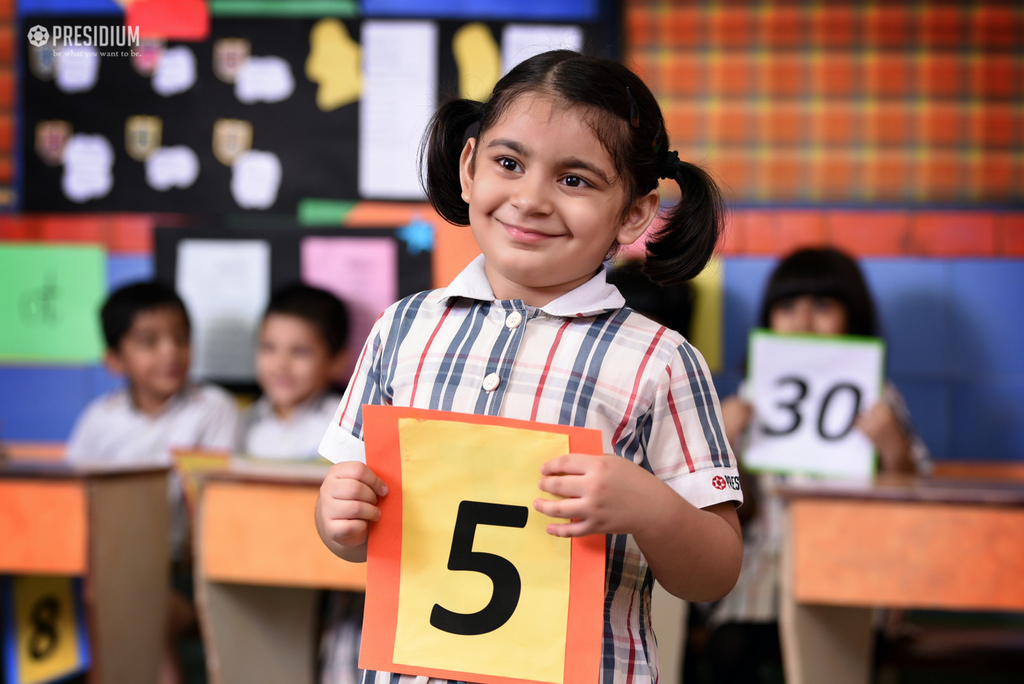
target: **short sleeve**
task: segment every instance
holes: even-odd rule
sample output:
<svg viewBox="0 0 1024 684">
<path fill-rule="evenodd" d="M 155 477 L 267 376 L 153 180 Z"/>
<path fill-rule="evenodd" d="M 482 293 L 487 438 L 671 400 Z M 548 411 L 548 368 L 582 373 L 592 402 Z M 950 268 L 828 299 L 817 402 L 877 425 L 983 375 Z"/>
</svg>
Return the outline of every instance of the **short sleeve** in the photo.
<svg viewBox="0 0 1024 684">
<path fill-rule="evenodd" d="M 653 473 L 694 506 L 703 508 L 727 501 L 741 503 L 743 499 L 736 461 L 725 435 L 720 405 L 706 362 L 698 351 L 684 340 L 672 354 L 660 378 L 652 407 L 653 417 L 647 444 L 647 452 Z"/>
<path fill-rule="evenodd" d="M 319 454 L 334 463 L 353 460 L 365 462 L 365 448 L 363 442 L 362 405 L 367 404 L 381 404 L 386 403 L 382 390 L 382 372 L 385 343 L 386 320 L 391 308 L 375 324 L 363 346 L 354 373 L 318 447 Z"/>
</svg>

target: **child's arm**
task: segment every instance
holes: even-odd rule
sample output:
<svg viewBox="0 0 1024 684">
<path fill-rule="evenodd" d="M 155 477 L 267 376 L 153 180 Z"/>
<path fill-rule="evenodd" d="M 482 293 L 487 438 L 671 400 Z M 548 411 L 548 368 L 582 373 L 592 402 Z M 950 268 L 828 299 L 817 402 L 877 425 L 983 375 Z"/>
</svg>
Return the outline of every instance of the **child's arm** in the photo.
<svg viewBox="0 0 1024 684">
<path fill-rule="evenodd" d="M 316 529 L 327 547 L 338 556 L 351 562 L 365 562 L 368 521 L 377 521 L 380 516 L 380 510 L 376 505 L 378 498 L 387 495 L 387 485 L 363 463 L 356 461 L 336 463 L 330 469 L 321 487 L 315 510 Z"/>
<path fill-rule="evenodd" d="M 701 509 L 696 508 L 654 475 L 626 459 L 613 455 L 597 456 L 570 454 L 550 460 L 542 466 L 541 491 L 566 498 L 560 500 L 536 499 L 533 508 L 546 515 L 572 521 L 548 525 L 548 532 L 554 536 L 571 537 L 593 534 L 632 534 L 657 580 L 673 595 L 691 601 L 711 601 L 720 599 L 732 589 L 738 576 L 742 559 L 742 540 L 735 504 L 724 502 Z"/>
</svg>

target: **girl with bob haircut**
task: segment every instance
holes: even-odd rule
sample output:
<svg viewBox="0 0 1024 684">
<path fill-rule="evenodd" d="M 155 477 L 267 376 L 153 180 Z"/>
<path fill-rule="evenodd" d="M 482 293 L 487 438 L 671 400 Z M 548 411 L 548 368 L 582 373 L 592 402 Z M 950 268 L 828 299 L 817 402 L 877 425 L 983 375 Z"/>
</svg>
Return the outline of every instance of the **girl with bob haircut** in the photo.
<svg viewBox="0 0 1024 684">
<path fill-rule="evenodd" d="M 708 622 L 712 629 L 707 651 L 714 684 L 756 684 L 761 681 L 765 664 L 778 666 L 782 661 L 778 630 L 779 563 L 784 534 L 783 501 L 777 491 L 787 476 L 769 473 L 743 474 L 748 503 L 744 508 L 744 559 L 741 575 L 734 590 L 712 610 Z M 858 262 L 839 250 L 826 247 L 801 249 L 781 260 L 768 279 L 759 317 L 759 326 L 778 333 L 879 336 L 873 300 Z M 870 439 L 878 451 L 880 472 L 923 473 L 930 469 L 930 452 L 915 431 L 903 397 L 891 382 L 887 382 L 881 400 L 857 417 L 856 427 Z M 737 453 L 754 413 L 743 385 L 737 395 L 722 400 L 724 423 L 729 440 Z"/>
<path fill-rule="evenodd" d="M 448 287 L 408 297 L 387 309 L 370 333 L 354 377 L 320 446 L 320 453 L 335 462 L 321 488 L 315 516 L 321 537 L 333 552 L 350 560 L 364 560 L 368 522 L 379 519 L 378 500 L 388 488 L 364 463 L 361 405 L 384 404 L 454 411 L 593 428 L 602 432 L 604 456 L 565 454 L 545 463 L 538 474 L 540 496 L 524 505 L 549 518 L 547 533 L 559 537 L 606 534 L 607 570 L 600 682 L 655 682 L 658 678 L 656 641 L 651 628 L 650 599 L 654 579 L 680 598 L 703 601 L 716 600 L 731 590 L 739 571 L 741 543 L 736 507 L 742 499 L 735 463 L 724 433 L 718 400 L 704 358 L 680 335 L 628 308 L 618 290 L 606 281 L 603 261 L 620 246 L 638 241 L 659 212 L 658 178 L 675 179 L 683 195 L 647 242 L 646 272 L 659 283 L 680 283 L 699 274 L 711 256 L 721 231 L 724 206 L 710 176 L 672 152 L 657 101 L 640 78 L 615 61 L 555 50 L 523 61 L 499 81 L 487 102 L 456 100 L 443 104 L 431 122 L 423 146 L 426 192 L 435 209 L 450 223 L 469 226 L 482 253 Z M 368 671 L 364 683 L 421 682 L 411 676 Z"/>
</svg>

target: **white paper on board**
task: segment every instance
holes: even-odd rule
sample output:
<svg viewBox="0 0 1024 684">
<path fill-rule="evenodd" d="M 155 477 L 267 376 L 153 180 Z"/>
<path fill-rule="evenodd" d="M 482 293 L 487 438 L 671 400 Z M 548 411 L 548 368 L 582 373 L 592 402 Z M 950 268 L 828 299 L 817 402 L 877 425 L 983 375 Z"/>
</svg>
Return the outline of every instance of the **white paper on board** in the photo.
<svg viewBox="0 0 1024 684">
<path fill-rule="evenodd" d="M 581 27 L 574 25 L 535 25 L 509 24 L 503 29 L 502 52 L 503 75 L 507 73 L 516 65 L 529 58 L 550 50 L 561 49 L 580 51 L 583 46 L 583 33 Z"/>
<path fill-rule="evenodd" d="M 750 391 L 754 412 L 742 458 L 745 468 L 786 473 L 800 473 L 849 478 L 868 478 L 874 473 L 874 446 L 867 437 L 852 425 L 857 415 L 867 410 L 880 400 L 884 357 L 884 344 L 879 340 L 866 338 L 776 335 L 762 331 L 752 333 L 750 348 Z"/>
<path fill-rule="evenodd" d="M 62 189 L 66 197 L 77 204 L 106 196 L 113 187 L 114 180 L 112 170 L 115 158 L 113 148 L 109 141 L 101 134 L 74 134 L 66 145 L 63 158 L 64 165 L 62 180 Z"/>
<path fill-rule="evenodd" d="M 258 327 L 270 295 L 270 244 L 263 240 L 215 240 L 193 239 L 179 242 L 177 252 L 176 287 L 188 310 L 192 329 L 192 362 L 191 375 L 195 378 L 214 378 L 224 380 L 251 380 L 254 375 L 254 355 Z"/>
<path fill-rule="evenodd" d="M 232 164 L 231 193 L 237 204 L 244 209 L 267 209 L 275 204 L 283 173 L 280 159 L 273 152 L 250 150 L 239 155 Z"/>
<path fill-rule="evenodd" d="M 417 152 L 425 128 L 437 105 L 437 55 L 438 29 L 435 23 L 427 21 L 368 21 L 362 24 L 361 35 L 363 62 L 363 90 L 359 105 L 359 194 L 365 198 L 408 200 L 425 198 L 419 182 Z"/>
<path fill-rule="evenodd" d="M 258 102 L 280 102 L 291 96 L 294 90 L 295 83 L 289 63 L 284 58 L 274 56 L 251 57 L 240 67 L 235 85 L 235 93 L 238 100 L 246 104 Z"/>
<path fill-rule="evenodd" d="M 98 75 L 101 59 L 96 52 L 88 49 L 73 50 L 68 49 L 60 52 L 54 57 L 56 73 L 55 83 L 58 89 L 66 93 L 73 93 L 86 92 L 92 89 L 98 81 Z"/>
<path fill-rule="evenodd" d="M 197 79 L 196 57 L 192 50 L 185 46 L 180 45 L 175 47 L 167 49 L 159 59 L 152 81 L 153 90 L 165 98 L 187 91 L 192 88 Z"/>
<path fill-rule="evenodd" d="M 162 147 L 147 158 L 145 163 L 147 184 L 159 191 L 165 191 L 173 187 L 186 188 L 194 184 L 199 174 L 199 159 L 195 152 L 189 147 L 182 145 L 167 147 Z"/>
</svg>

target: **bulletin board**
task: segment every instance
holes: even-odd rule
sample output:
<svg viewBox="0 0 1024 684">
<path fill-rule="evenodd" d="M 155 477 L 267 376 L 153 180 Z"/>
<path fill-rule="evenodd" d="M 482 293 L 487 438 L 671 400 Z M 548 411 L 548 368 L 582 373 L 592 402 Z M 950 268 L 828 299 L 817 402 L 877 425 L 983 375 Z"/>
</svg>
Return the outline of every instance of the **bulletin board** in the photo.
<svg viewBox="0 0 1024 684">
<path fill-rule="evenodd" d="M 570 29 L 582 39 L 572 46 L 599 53 L 607 47 L 608 22 L 563 22 L 370 19 L 305 16 L 214 16 L 207 39 L 197 42 L 170 41 L 147 43 L 111 54 L 102 48 L 52 46 L 21 41 L 22 87 L 22 208 L 31 211 L 134 211 L 210 214 L 246 212 L 294 213 L 302 198 L 413 200 L 423 199 L 416 172 L 416 147 L 427 119 L 446 97 L 459 94 L 460 69 L 477 68 L 480 54 L 491 54 L 496 68 L 509 66 L 505 47 L 543 43 L 546 28 Z M 23 26 L 93 26 L 124 30 L 124 18 L 113 15 L 46 15 L 24 15 Z M 470 24 L 478 36 L 469 57 L 456 36 Z"/>
<path fill-rule="evenodd" d="M 189 309 L 193 332 L 193 370 L 196 380 L 217 382 L 237 391 L 253 392 L 255 386 L 252 364 L 258 327 L 271 293 L 285 286 L 300 282 L 330 290 L 346 303 L 349 320 L 348 366 L 337 384 L 345 382 L 373 324 L 386 307 L 401 298 L 431 288 L 431 247 L 423 232 L 431 230 L 426 226 L 391 229 L 310 228 L 296 224 L 284 228 L 279 223 L 276 227 L 226 228 L 215 225 L 191 228 L 157 228 L 155 232 L 155 271 L 157 280 L 177 289 Z M 204 298 L 216 304 L 217 308 L 204 307 L 203 294 L 212 290 L 217 296 Z M 217 328 L 225 318 L 234 321 L 232 329 Z"/>
</svg>

